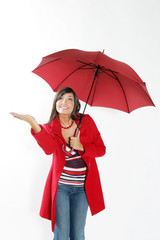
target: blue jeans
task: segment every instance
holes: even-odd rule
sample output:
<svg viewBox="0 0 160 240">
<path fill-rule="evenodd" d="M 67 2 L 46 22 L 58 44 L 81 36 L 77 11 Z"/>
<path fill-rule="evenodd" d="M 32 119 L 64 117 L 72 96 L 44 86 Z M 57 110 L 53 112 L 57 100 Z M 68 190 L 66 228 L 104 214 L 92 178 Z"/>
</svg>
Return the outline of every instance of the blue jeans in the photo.
<svg viewBox="0 0 160 240">
<path fill-rule="evenodd" d="M 54 232 L 54 240 L 83 240 L 85 239 L 84 232 L 88 207 L 88 203 L 85 192 L 84 186 L 77 186 L 61 184 L 59 182 L 58 186 L 56 202 L 56 222 Z"/>
</svg>

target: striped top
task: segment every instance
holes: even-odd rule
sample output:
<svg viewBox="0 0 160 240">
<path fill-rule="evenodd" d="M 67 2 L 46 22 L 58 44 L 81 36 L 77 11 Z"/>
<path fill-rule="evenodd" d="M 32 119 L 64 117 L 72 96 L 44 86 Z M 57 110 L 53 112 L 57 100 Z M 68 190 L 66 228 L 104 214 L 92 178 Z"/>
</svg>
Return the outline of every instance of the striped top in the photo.
<svg viewBox="0 0 160 240">
<path fill-rule="evenodd" d="M 67 143 L 66 145 L 66 150 L 68 153 L 65 156 L 66 161 L 61 175 L 59 181 L 59 183 L 71 185 L 75 185 L 80 186 L 84 185 L 87 171 L 87 166 L 85 162 L 80 155 L 79 156 L 78 150 L 73 150 L 72 154 L 68 152 L 69 150 L 70 152 L 71 148 Z"/>
</svg>

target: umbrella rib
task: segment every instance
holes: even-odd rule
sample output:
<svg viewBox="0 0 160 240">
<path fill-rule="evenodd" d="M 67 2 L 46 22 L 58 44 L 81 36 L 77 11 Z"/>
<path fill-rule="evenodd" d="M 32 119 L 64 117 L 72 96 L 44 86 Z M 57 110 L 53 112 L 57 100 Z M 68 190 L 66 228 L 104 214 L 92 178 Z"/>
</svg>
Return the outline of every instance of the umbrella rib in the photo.
<svg viewBox="0 0 160 240">
<path fill-rule="evenodd" d="M 116 75 L 115 72 L 110 69 L 108 70 L 114 75 L 112 76 L 109 74 L 102 70 L 102 72 L 103 72 L 113 78 L 117 80 L 119 82 L 119 86 L 120 85 L 124 95 L 126 102 L 128 113 L 130 113 L 129 107 L 126 95 L 123 87 L 119 79 Z M 113 77 L 113 76 L 114 76 L 115 77 Z"/>
<path fill-rule="evenodd" d="M 140 86 L 143 90 L 150 101 L 152 102 L 153 106 L 155 106 L 155 105 L 152 100 L 149 94 L 149 93 L 144 90 L 142 85 L 138 82 L 135 82 L 140 85 Z"/>
<path fill-rule="evenodd" d="M 44 64 L 40 66 L 38 64 L 37 68 L 36 68 L 31 72 L 33 72 L 37 69 L 42 67 L 48 64 L 49 63 L 57 61 L 62 59 L 63 58 L 58 58 L 49 62 L 47 62 Z"/>
<path fill-rule="evenodd" d="M 117 79 L 113 73 L 119 73 L 115 71 L 113 71 L 109 69 L 108 70 L 104 68 L 105 69 L 101 68 L 101 71 L 106 74 L 115 79 Z M 111 74 L 107 73 L 110 71 L 113 75 L 109 75 Z M 108 72 L 107 72 L 107 71 L 108 71 Z"/>
<path fill-rule="evenodd" d="M 86 69 L 90 69 L 94 68 L 93 69 L 97 66 L 95 64 L 91 63 L 86 63 L 82 61 L 78 60 L 76 60 L 76 61 L 81 63 L 85 65 L 81 67 L 83 67 L 87 66 L 87 65 L 92 67 L 93 68 L 84 68 Z M 61 60 L 63 58 L 59 58 L 55 59 L 51 61 L 47 62 L 44 64 L 40 66 L 41 67 L 42 67 L 48 64 L 49 63 Z M 38 65 L 37 68 L 35 68 L 32 72 L 39 68 L 39 67 Z M 77 68 L 77 70 L 78 70 L 78 69 Z"/>
<path fill-rule="evenodd" d="M 68 78 L 69 77 L 77 71 L 84 68 L 86 66 L 91 64 L 89 64 L 85 63 L 84 65 L 79 67 L 80 68 L 77 68 L 73 71 L 66 77 L 65 78 L 54 90 L 55 92 L 62 84 L 63 82 L 64 84 L 64 80 L 65 82 Z M 92 69 L 92 68 L 91 67 L 91 69 Z"/>
<path fill-rule="evenodd" d="M 119 79 L 114 72 L 111 71 L 112 73 L 115 77 L 119 83 L 121 87 L 124 94 L 125 99 L 126 101 L 128 112 L 129 114 L 130 112 L 129 107 L 126 95 L 123 87 Z"/>
<path fill-rule="evenodd" d="M 93 103 L 93 100 L 94 100 L 94 95 L 95 95 L 96 87 L 97 87 L 97 82 L 98 82 L 98 75 L 96 81 L 95 81 L 95 88 L 94 88 L 94 92 L 93 92 L 92 100 L 91 100 L 91 107 Z M 104 68 L 100 67 L 100 70 L 106 74 L 113 78 L 116 79 L 115 75 L 114 77 L 108 73 L 106 72 L 105 71 L 110 71 L 110 69 L 108 70 Z M 106 70 L 104 71 L 104 70 Z M 112 72 L 112 71 L 111 71 Z M 99 73 L 100 73 L 100 72 Z M 116 73 L 117 73 L 117 72 Z M 113 74 L 113 73 L 112 74 Z"/>
</svg>

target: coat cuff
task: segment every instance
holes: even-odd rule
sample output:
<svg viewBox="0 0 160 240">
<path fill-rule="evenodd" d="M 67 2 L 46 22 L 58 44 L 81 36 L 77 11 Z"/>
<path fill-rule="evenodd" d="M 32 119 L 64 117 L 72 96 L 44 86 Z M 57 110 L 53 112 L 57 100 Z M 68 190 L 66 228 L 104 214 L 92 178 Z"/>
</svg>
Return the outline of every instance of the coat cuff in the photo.
<svg viewBox="0 0 160 240">
<path fill-rule="evenodd" d="M 41 127 L 41 131 L 37 133 L 34 132 L 33 128 L 30 129 L 32 130 L 30 130 L 32 135 L 37 141 L 42 138 L 44 137 L 45 133 L 45 131 L 42 125 L 40 124 L 38 125 Z"/>
</svg>

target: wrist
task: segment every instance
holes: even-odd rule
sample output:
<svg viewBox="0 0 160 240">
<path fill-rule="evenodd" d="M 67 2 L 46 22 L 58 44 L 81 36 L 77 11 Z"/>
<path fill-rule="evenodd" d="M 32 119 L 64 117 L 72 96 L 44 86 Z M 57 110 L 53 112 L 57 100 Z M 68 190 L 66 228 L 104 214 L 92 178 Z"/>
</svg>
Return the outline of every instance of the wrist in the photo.
<svg viewBox="0 0 160 240">
<path fill-rule="evenodd" d="M 32 126 L 37 125 L 38 124 L 36 120 L 34 119 L 29 119 L 27 122 Z"/>
<path fill-rule="evenodd" d="M 36 134 L 40 132 L 41 131 L 41 127 L 39 125 L 36 120 L 33 120 L 28 122 Z"/>
</svg>

